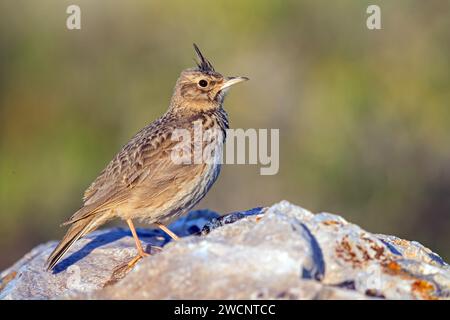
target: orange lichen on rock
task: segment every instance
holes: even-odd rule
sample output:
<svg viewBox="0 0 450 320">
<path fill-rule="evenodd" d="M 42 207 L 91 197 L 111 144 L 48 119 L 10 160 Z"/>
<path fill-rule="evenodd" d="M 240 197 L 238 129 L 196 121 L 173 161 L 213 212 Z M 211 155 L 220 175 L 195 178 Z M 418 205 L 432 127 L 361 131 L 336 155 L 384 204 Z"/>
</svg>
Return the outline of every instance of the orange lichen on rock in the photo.
<svg viewBox="0 0 450 320">
<path fill-rule="evenodd" d="M 403 272 L 401 266 L 395 261 L 389 261 L 385 266 L 389 274 L 397 275 Z"/>
<path fill-rule="evenodd" d="M 3 290 L 4 287 L 17 276 L 17 272 L 15 271 L 13 271 L 7 274 L 7 275 L 0 279 L 0 291 Z"/>
<path fill-rule="evenodd" d="M 342 224 L 338 221 L 334 220 L 325 220 L 327 221 L 323 221 L 322 223 L 327 226 L 334 225 L 340 225 Z"/>
<path fill-rule="evenodd" d="M 413 282 L 411 286 L 412 291 L 417 294 L 423 299 L 432 300 L 436 300 L 437 298 L 431 294 L 435 291 L 435 289 L 434 285 L 427 281 L 422 279 L 418 279 Z"/>
</svg>

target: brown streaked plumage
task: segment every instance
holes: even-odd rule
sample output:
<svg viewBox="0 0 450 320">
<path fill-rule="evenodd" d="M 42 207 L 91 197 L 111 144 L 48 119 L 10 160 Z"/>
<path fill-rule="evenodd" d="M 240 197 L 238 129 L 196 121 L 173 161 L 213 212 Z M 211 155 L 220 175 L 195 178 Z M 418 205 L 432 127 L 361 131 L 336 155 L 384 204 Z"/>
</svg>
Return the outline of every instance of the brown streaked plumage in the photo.
<svg viewBox="0 0 450 320">
<path fill-rule="evenodd" d="M 138 132 L 118 153 L 84 193 L 83 206 L 63 225 L 70 225 L 67 233 L 49 257 L 47 263 L 47 269 L 52 269 L 79 238 L 92 231 L 111 219 L 120 218 L 127 221 L 136 242 L 138 254 L 130 263 L 130 267 L 146 254 L 136 234 L 132 220 L 139 219 L 149 223 L 154 223 L 176 240 L 176 235 L 166 228 L 163 222 L 186 212 L 201 200 L 218 177 L 220 170 L 220 161 L 183 164 L 175 163 L 171 156 L 172 151 L 180 142 L 171 138 L 175 129 L 186 129 L 194 136 L 194 124 L 201 123 L 203 130 L 214 129 L 223 134 L 212 137 L 207 144 L 214 147 L 212 155 L 216 160 L 221 159 L 225 133 L 228 126 L 228 117 L 223 108 L 224 95 L 230 86 L 249 79 L 242 77 L 225 77 L 215 71 L 212 65 L 194 44 L 199 61 L 196 68 L 184 70 L 176 83 L 168 111 L 161 117 Z M 205 150 L 207 143 L 202 141 L 201 148 Z M 192 140 L 191 151 L 195 148 Z"/>
</svg>

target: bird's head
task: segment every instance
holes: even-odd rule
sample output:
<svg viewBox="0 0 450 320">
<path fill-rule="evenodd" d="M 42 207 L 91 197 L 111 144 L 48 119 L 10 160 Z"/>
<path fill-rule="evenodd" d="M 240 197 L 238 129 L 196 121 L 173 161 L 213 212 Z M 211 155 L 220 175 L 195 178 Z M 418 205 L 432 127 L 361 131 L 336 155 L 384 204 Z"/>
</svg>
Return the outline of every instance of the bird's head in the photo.
<svg viewBox="0 0 450 320">
<path fill-rule="evenodd" d="M 193 111 L 205 111 L 221 107 L 225 95 L 229 88 L 235 84 L 248 80 L 248 77 L 226 77 L 215 71 L 209 60 L 205 58 L 198 47 L 194 43 L 194 48 L 198 58 L 197 67 L 185 70 L 181 74 L 177 82 L 175 87 L 171 105 L 176 108 L 187 108 Z"/>
</svg>

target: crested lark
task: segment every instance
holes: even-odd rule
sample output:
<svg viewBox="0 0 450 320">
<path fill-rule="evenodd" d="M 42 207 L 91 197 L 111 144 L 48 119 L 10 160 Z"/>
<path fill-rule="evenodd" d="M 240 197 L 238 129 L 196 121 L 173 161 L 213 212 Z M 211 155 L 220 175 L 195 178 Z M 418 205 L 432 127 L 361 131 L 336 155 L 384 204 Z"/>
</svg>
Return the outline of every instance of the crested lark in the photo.
<svg viewBox="0 0 450 320">
<path fill-rule="evenodd" d="M 132 220 L 139 219 L 149 223 L 154 223 L 174 239 L 178 238 L 162 223 L 186 212 L 199 202 L 208 191 L 219 175 L 225 132 L 228 127 L 228 117 L 223 108 L 224 95 L 230 86 L 249 79 L 242 77 L 225 77 L 215 71 L 211 63 L 203 55 L 195 44 L 193 45 L 199 60 L 196 68 L 184 70 L 177 80 L 167 113 L 138 132 L 119 152 L 84 193 L 83 206 L 63 225 L 70 225 L 67 233 L 49 257 L 47 263 L 47 269 L 51 270 L 78 239 L 112 219 L 119 218 L 126 220 L 134 238 L 138 253 L 131 265 L 135 263 L 142 257 L 147 255 L 143 249 L 134 227 Z M 174 130 L 184 129 L 193 134 L 195 123 L 200 123 L 203 130 L 214 129 L 221 134 L 211 137 L 207 144 L 201 140 L 200 145 L 203 151 L 208 144 L 213 161 L 194 161 L 190 163 L 174 161 L 173 152 L 180 142 L 172 138 Z M 196 148 L 193 141 L 189 141 L 189 147 Z"/>
</svg>

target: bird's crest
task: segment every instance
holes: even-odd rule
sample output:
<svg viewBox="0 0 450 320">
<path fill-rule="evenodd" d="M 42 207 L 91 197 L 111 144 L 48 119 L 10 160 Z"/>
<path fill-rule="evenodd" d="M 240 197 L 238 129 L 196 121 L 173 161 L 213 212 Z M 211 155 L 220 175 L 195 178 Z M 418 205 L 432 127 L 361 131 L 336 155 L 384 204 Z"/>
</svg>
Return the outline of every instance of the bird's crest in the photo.
<svg viewBox="0 0 450 320">
<path fill-rule="evenodd" d="M 196 53 L 199 60 L 197 63 L 198 69 L 203 72 L 213 72 L 215 71 L 214 68 L 208 59 L 205 58 L 196 44 L 194 43 L 193 45 Z"/>
</svg>

